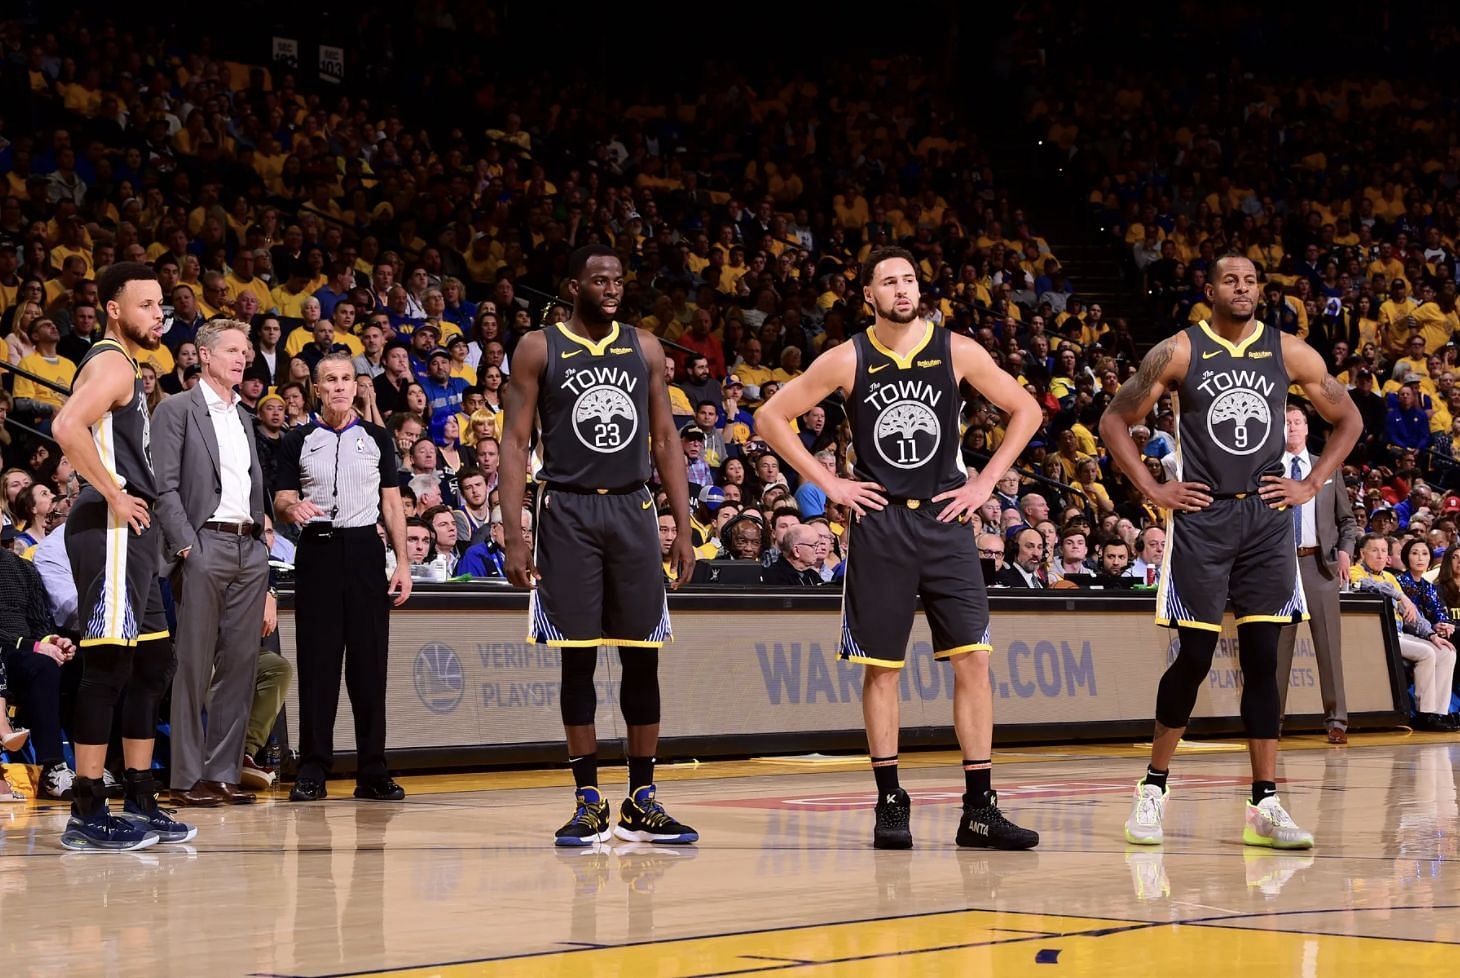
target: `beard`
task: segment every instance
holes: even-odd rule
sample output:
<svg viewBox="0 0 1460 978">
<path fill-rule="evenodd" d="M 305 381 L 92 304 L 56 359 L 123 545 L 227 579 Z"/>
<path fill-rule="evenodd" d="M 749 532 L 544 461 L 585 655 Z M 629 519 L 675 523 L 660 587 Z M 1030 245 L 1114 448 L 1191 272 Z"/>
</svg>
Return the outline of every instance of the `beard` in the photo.
<svg viewBox="0 0 1460 978">
<path fill-rule="evenodd" d="M 1239 310 L 1229 305 L 1224 311 L 1228 319 L 1237 323 L 1246 323 L 1252 320 L 1255 315 L 1256 307 L 1255 304 L 1243 310 Z"/>
<path fill-rule="evenodd" d="M 903 325 L 913 322 L 918 317 L 917 305 L 913 305 L 907 313 L 898 312 L 894 306 L 886 308 L 875 306 L 876 315 L 880 318 L 899 325 Z"/>
<path fill-rule="evenodd" d="M 138 346 L 149 351 L 158 349 L 161 344 L 161 337 L 153 335 L 153 330 L 151 326 L 139 328 L 121 320 L 121 331 L 126 338 Z"/>
</svg>

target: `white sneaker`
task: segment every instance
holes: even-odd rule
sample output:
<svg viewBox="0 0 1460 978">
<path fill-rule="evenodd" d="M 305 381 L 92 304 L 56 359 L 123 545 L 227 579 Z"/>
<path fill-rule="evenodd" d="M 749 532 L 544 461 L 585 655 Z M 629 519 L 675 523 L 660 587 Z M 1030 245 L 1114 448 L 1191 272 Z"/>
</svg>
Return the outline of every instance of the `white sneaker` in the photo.
<svg viewBox="0 0 1460 978">
<path fill-rule="evenodd" d="M 1164 841 L 1162 823 L 1166 801 L 1170 790 L 1147 784 L 1143 777 L 1136 785 L 1135 798 L 1131 815 L 1125 823 L 1125 838 L 1128 843 L 1139 845 L 1159 845 Z"/>
<path fill-rule="evenodd" d="M 1312 834 L 1300 828 L 1291 818 L 1274 795 L 1263 799 L 1258 805 L 1247 802 L 1243 841 L 1246 845 L 1280 849 L 1308 849 L 1313 847 L 1314 841 Z"/>
</svg>

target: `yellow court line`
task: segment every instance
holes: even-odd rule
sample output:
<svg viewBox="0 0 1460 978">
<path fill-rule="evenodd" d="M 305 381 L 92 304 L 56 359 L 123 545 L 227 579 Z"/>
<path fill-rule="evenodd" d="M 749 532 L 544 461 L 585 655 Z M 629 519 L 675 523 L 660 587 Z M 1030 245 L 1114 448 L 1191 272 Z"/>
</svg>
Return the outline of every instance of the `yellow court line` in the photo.
<svg viewBox="0 0 1460 978">
<path fill-rule="evenodd" d="M 1180 961 L 1182 978 L 1226 978 L 1235 973 L 1288 974 L 1294 962 L 1302 961 L 1304 976 L 1346 978 L 1356 975 L 1413 974 L 1455 965 L 1460 952 L 1454 945 L 1270 930 L 1222 920 L 1196 926 L 1156 921 L 1116 920 L 991 911 L 956 912 L 797 927 L 612 947 L 555 951 L 503 959 L 469 961 L 357 973 L 394 978 L 480 978 L 576 975 L 652 975 L 658 978 L 760 974 L 820 978 L 879 978 L 892 973 L 924 976 L 1039 973 L 1038 964 L 1058 964 L 1058 976 L 1149 976 L 1152 961 Z"/>
</svg>

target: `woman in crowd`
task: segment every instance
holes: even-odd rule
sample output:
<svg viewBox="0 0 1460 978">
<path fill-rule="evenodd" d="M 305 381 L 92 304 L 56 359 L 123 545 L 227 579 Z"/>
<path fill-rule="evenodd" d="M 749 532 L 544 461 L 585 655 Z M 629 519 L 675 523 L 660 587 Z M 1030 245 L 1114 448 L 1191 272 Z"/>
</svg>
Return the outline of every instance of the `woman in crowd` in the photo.
<svg viewBox="0 0 1460 978">
<path fill-rule="evenodd" d="M 178 345 L 174 354 L 175 368 L 165 376 L 161 377 L 159 382 L 164 392 L 168 395 L 174 395 L 180 393 L 185 389 L 184 384 L 187 368 L 197 365 L 199 360 L 196 344 L 191 341 L 184 341 Z"/>
<path fill-rule="evenodd" d="M 29 336 L 30 324 L 44 315 L 40 301 L 22 300 L 10 310 L 13 314 L 3 339 L 6 348 L 7 358 L 12 365 L 18 365 L 23 358 L 36 350 Z"/>
<path fill-rule="evenodd" d="M 444 413 L 432 419 L 429 430 L 429 437 L 437 447 L 437 466 L 442 474 L 444 486 L 452 497 L 459 497 L 459 486 L 457 474 L 464 467 L 475 467 L 477 459 L 474 449 L 462 443 L 461 436 L 460 417 L 453 413 Z"/>
<path fill-rule="evenodd" d="M 13 516 L 18 535 L 18 549 L 23 551 L 36 546 L 46 538 L 55 498 L 53 491 L 44 483 L 36 482 L 27 486 L 17 494 L 13 504 Z"/>
<path fill-rule="evenodd" d="M 473 413 L 470 418 L 468 427 L 470 435 L 469 442 L 464 436 L 463 443 L 470 444 L 473 448 L 484 439 L 499 439 L 499 433 L 496 414 L 484 408 Z"/>
<path fill-rule="evenodd" d="M 407 410 L 425 418 L 430 417 L 429 402 L 427 394 L 421 384 L 413 381 L 408 384 L 405 390 L 403 399 Z"/>
<path fill-rule="evenodd" d="M 285 427 L 291 429 L 310 424 L 315 418 L 313 411 L 305 390 L 299 383 L 292 381 L 281 386 L 278 392 L 283 399 L 285 407 Z"/>
<path fill-rule="evenodd" d="M 145 361 L 138 364 L 138 369 L 143 385 L 144 396 L 150 413 L 155 411 L 157 407 L 167 396 L 160 384 L 157 370 L 154 364 Z"/>
</svg>

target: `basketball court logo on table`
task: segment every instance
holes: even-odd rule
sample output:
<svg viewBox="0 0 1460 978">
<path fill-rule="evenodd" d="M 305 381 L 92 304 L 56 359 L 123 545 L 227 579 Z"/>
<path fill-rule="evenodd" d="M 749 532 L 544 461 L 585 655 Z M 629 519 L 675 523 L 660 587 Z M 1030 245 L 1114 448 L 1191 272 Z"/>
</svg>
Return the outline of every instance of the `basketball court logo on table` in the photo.
<svg viewBox="0 0 1460 978">
<path fill-rule="evenodd" d="M 1214 397 L 1207 412 L 1206 425 L 1209 436 L 1215 445 L 1233 455 L 1244 456 L 1256 452 L 1266 444 L 1271 433 L 1272 419 L 1267 400 L 1274 392 L 1273 380 L 1251 370 L 1230 370 L 1218 372 L 1207 371 L 1197 389 Z"/>
<path fill-rule="evenodd" d="M 577 395 L 572 412 L 573 430 L 582 444 L 593 451 L 606 454 L 619 451 L 633 440 L 639 423 L 637 410 L 630 395 L 640 381 L 627 371 L 616 367 L 591 367 L 566 371 L 561 386 Z"/>
<path fill-rule="evenodd" d="M 874 433 L 874 439 L 878 452 L 887 463 L 901 469 L 912 469 L 923 465 L 936 454 L 941 442 L 942 427 L 935 409 L 945 393 L 922 380 L 871 383 L 863 400 L 878 410 Z"/>
<path fill-rule="evenodd" d="M 463 698 L 465 687 L 465 678 L 462 663 L 454 649 L 441 643 L 431 643 L 422 647 L 417 656 L 413 668 L 413 681 L 418 697 L 426 708 L 435 714 L 446 714 L 455 710 Z"/>
</svg>

